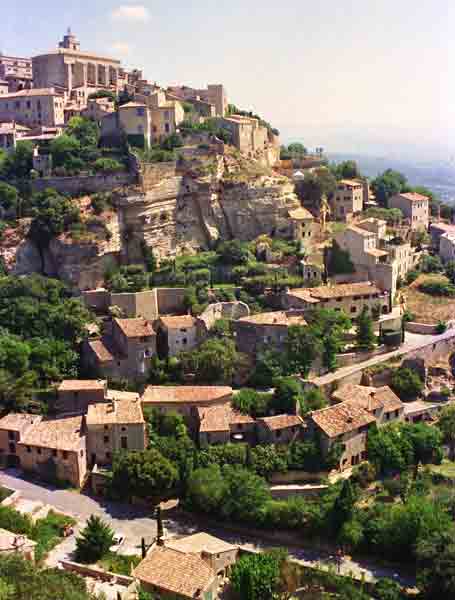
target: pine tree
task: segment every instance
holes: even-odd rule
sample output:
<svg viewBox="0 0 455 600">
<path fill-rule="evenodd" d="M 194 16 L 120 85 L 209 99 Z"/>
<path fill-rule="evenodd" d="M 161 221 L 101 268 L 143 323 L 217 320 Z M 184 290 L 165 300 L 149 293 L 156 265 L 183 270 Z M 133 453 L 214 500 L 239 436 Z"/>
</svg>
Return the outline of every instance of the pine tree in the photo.
<svg viewBox="0 0 455 600">
<path fill-rule="evenodd" d="M 349 521 L 352 517 L 356 500 L 356 495 L 353 487 L 349 479 L 345 479 L 340 492 L 336 499 L 333 507 L 332 520 L 335 531 L 338 532 L 345 522 Z"/>
<path fill-rule="evenodd" d="M 372 318 L 369 313 L 368 308 L 365 306 L 362 311 L 358 318 L 357 325 L 357 343 L 359 347 L 366 350 L 370 350 L 374 347 L 376 339 L 373 329 L 373 322 Z"/>
<path fill-rule="evenodd" d="M 114 543 L 114 531 L 104 522 L 98 516 L 92 515 L 88 520 L 86 526 L 79 536 L 76 540 L 76 552 L 77 560 L 87 563 L 94 563 L 107 554 L 110 548 Z"/>
</svg>

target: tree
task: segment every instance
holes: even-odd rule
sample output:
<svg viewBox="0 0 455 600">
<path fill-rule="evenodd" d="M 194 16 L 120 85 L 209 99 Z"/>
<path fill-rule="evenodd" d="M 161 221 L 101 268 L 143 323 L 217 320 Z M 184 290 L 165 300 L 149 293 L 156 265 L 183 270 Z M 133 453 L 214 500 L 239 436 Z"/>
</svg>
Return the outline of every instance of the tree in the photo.
<svg viewBox="0 0 455 600">
<path fill-rule="evenodd" d="M 455 261 L 451 260 L 453 261 L 448 261 L 445 266 L 445 274 L 447 277 L 451 282 L 451 283 L 455 284 Z"/>
<path fill-rule="evenodd" d="M 21 179 L 29 177 L 31 169 L 33 168 L 33 160 L 34 144 L 30 141 L 19 141 L 14 151 L 7 155 L 7 156 L 1 164 L 0 162 L 1 174 L 8 179 L 12 179 L 14 178 Z"/>
<path fill-rule="evenodd" d="M 357 323 L 357 343 L 360 348 L 366 350 L 370 350 L 374 348 L 376 340 L 376 337 L 373 330 L 373 321 L 368 309 L 366 306 L 364 306 L 358 318 Z"/>
<path fill-rule="evenodd" d="M 43 192 L 36 194 L 33 198 L 33 218 L 29 232 L 29 237 L 40 247 L 46 247 L 52 238 L 59 235 L 68 229 L 70 225 L 80 221 L 80 214 L 79 207 L 68 199 L 54 190 L 49 188 Z"/>
<path fill-rule="evenodd" d="M 91 515 L 88 520 L 85 528 L 81 531 L 80 535 L 76 540 L 76 552 L 77 560 L 86 563 L 95 563 L 108 553 L 109 549 L 114 543 L 114 532 L 99 516 Z"/>
<path fill-rule="evenodd" d="M 438 273 L 443 271 L 443 266 L 441 260 L 439 256 L 433 256 L 425 254 L 421 257 L 419 264 L 420 270 L 425 273 Z"/>
<path fill-rule="evenodd" d="M 253 417 L 263 417 L 268 415 L 270 403 L 272 397 L 271 394 L 256 391 L 256 390 L 248 388 L 243 388 L 233 395 L 233 406 L 243 414 L 249 415 Z"/>
<path fill-rule="evenodd" d="M 173 488 L 178 480 L 178 472 L 174 464 L 166 458 L 156 449 L 152 448 L 141 452 L 134 451 L 117 453 L 114 456 L 112 470 L 112 490 L 122 498 L 135 496 L 146 499 L 152 496 L 164 494 Z"/>
<path fill-rule="evenodd" d="M 52 162 L 55 167 L 66 166 L 71 163 L 71 160 L 78 157 L 81 147 L 79 140 L 74 136 L 67 134 L 63 134 L 53 139 L 50 145 L 50 152 L 52 156 Z"/>
<path fill-rule="evenodd" d="M 306 203 L 315 207 L 319 207 L 323 195 L 330 197 L 334 192 L 336 188 L 336 178 L 328 169 L 316 169 L 314 173 L 310 173 L 306 174 L 304 179 L 297 185 L 297 191 L 300 198 Z"/>
<path fill-rule="evenodd" d="M 423 423 L 417 423 L 415 424 L 404 424 L 400 427 L 404 435 L 409 439 L 413 447 L 414 455 L 413 464 L 419 464 L 440 463 L 443 457 L 442 446 L 442 435 L 439 429 Z"/>
<path fill-rule="evenodd" d="M 114 159 L 110 158 L 99 158 L 93 163 L 93 168 L 95 171 L 107 174 L 110 173 L 115 173 L 123 170 L 124 166 L 118 161 Z"/>
<path fill-rule="evenodd" d="M 335 501 L 332 513 L 332 522 L 334 529 L 334 531 L 339 532 L 344 524 L 352 519 L 356 500 L 356 495 L 352 484 L 349 479 L 343 481 L 340 492 Z"/>
<path fill-rule="evenodd" d="M 439 530 L 433 532 L 429 531 L 428 535 L 418 541 L 417 545 L 418 583 L 424 593 L 424 598 L 431 600 L 439 600 L 445 598 L 451 598 L 455 597 L 455 550 L 454 533 L 453 526 L 444 531 Z"/>
<path fill-rule="evenodd" d="M 99 141 L 99 136 L 100 134 L 98 125 L 92 120 L 85 117 L 75 116 L 70 119 L 66 128 L 66 133 L 70 136 L 72 136 L 79 142 L 82 149 L 87 148 L 92 148 L 97 146 Z"/>
<path fill-rule="evenodd" d="M 331 170 L 338 179 L 355 179 L 361 176 L 356 161 L 352 160 L 347 160 L 337 164 L 331 166 Z"/>
<path fill-rule="evenodd" d="M 187 484 L 186 503 L 189 507 L 195 510 L 208 513 L 216 514 L 218 513 L 227 492 L 227 484 L 224 479 L 219 465 L 214 464 L 208 467 L 195 469 L 190 476 Z"/>
<path fill-rule="evenodd" d="M 266 503 L 271 497 L 269 488 L 264 479 L 239 466 L 232 466 L 228 465 L 223 468 L 223 477 L 227 487 L 227 492 L 221 507 L 221 515 L 226 518 L 236 519 L 247 522 L 253 522 L 259 518 L 260 512 Z"/>
<path fill-rule="evenodd" d="M 364 539 L 363 529 L 362 525 L 359 521 L 354 518 L 346 522 L 342 525 L 337 538 L 338 543 L 345 549 L 350 551 L 354 550 L 360 546 Z"/>
<path fill-rule="evenodd" d="M 371 188 L 376 197 L 376 199 L 381 206 L 387 207 L 388 201 L 392 196 L 403 191 L 407 184 L 406 177 L 400 173 L 391 169 L 387 169 L 385 172 L 378 176 L 372 181 Z"/>
<path fill-rule="evenodd" d="M 275 349 L 269 349 L 261 352 L 257 358 L 255 368 L 250 381 L 254 385 L 258 387 L 265 388 L 271 387 L 275 379 L 284 375 L 288 370 L 285 365 L 286 359 L 281 352 Z"/>
<path fill-rule="evenodd" d="M 450 405 L 445 407 L 444 408 L 440 415 L 437 425 L 444 437 L 445 442 L 449 444 L 450 458 L 452 461 L 455 460 L 455 405 Z"/>
<path fill-rule="evenodd" d="M 329 275 L 345 274 L 355 273 L 355 268 L 350 256 L 349 250 L 343 250 L 335 240 L 333 240 L 331 248 L 329 252 L 329 258 L 327 266 Z"/>
<path fill-rule="evenodd" d="M 374 427 L 370 428 L 367 440 L 367 448 L 369 460 L 376 466 L 377 470 L 383 474 L 396 472 L 400 472 L 412 464 L 414 460 L 414 451 L 412 443 L 408 436 L 402 435 L 402 429 L 396 424 L 380 428 Z"/>
<path fill-rule="evenodd" d="M 299 414 L 304 417 L 308 412 L 322 408 L 327 407 L 327 400 L 325 396 L 322 391 L 318 388 L 311 388 L 304 392 L 302 398 L 299 403 Z"/>
<path fill-rule="evenodd" d="M 313 362 L 321 353 L 322 349 L 322 344 L 321 340 L 316 338 L 312 330 L 305 326 L 296 325 L 288 327 L 288 335 L 286 341 L 286 355 L 288 372 L 293 373 L 299 373 L 305 378 L 307 377 Z"/>
<path fill-rule="evenodd" d="M 229 265 L 239 265 L 246 264 L 252 257 L 247 243 L 236 240 L 222 242 L 218 248 L 218 253 L 222 262 Z"/>
<path fill-rule="evenodd" d="M 4 182 L 0 182 L 0 208 L 6 211 L 16 210 L 18 205 L 18 199 L 19 197 L 17 188 Z"/>
<path fill-rule="evenodd" d="M 375 597 L 379 600 L 400 600 L 404 599 L 402 592 L 401 587 L 398 583 L 390 579 L 386 578 L 381 578 L 376 582 L 374 590 Z"/>
<path fill-rule="evenodd" d="M 239 358 L 236 350 L 234 341 L 229 339 L 222 339 L 211 338 L 202 343 L 198 348 L 190 352 L 181 353 L 180 357 L 185 371 L 195 373 L 196 381 L 207 383 L 214 383 L 218 382 L 230 383 L 233 377 L 235 368 Z"/>
<path fill-rule="evenodd" d="M 275 414 L 283 414 L 281 413 L 295 414 L 297 408 L 303 400 L 303 387 L 299 380 L 293 377 L 283 377 L 277 379 L 275 383 L 275 390 L 270 403 L 270 409 L 274 411 Z"/>
<path fill-rule="evenodd" d="M 422 393 L 424 385 L 417 372 L 409 368 L 400 367 L 392 373 L 391 383 L 391 387 L 397 394 L 401 400 L 408 400 L 414 398 Z"/>
<path fill-rule="evenodd" d="M 265 552 L 249 555 L 244 555 L 233 565 L 230 577 L 231 584 L 236 595 L 241 600 L 272 600 L 277 597 L 276 595 L 280 582 L 280 576 L 283 560 L 285 560 L 281 554 L 278 555 L 274 552 Z"/>
</svg>

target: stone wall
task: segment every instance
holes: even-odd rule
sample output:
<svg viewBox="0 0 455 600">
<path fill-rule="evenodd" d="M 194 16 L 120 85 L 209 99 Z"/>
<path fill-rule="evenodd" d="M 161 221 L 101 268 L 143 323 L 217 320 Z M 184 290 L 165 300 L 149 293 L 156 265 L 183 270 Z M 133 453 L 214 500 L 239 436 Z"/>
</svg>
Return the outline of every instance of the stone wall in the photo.
<svg viewBox="0 0 455 600">
<path fill-rule="evenodd" d="M 115 305 L 122 309 L 125 317 L 131 318 L 141 316 L 151 321 L 155 320 L 159 316 L 158 309 L 156 289 L 133 293 L 110 293 L 110 305 Z"/>
<path fill-rule="evenodd" d="M 415 322 L 406 322 L 405 326 L 406 330 L 412 333 L 427 335 L 433 335 L 437 333 L 437 324 L 430 324 Z M 450 328 L 452 324 L 448 324 L 448 328 Z"/>
<path fill-rule="evenodd" d="M 158 310 L 160 315 L 167 314 L 185 314 L 186 312 L 183 302 L 186 290 L 185 288 L 156 288 Z"/>
<path fill-rule="evenodd" d="M 171 162 L 151 163 L 142 163 L 140 167 L 139 178 L 139 183 L 144 191 L 146 192 L 153 188 L 154 185 L 160 184 L 163 180 L 175 177 L 177 173 L 176 174 L 177 163 L 174 161 Z"/>
<path fill-rule="evenodd" d="M 106 191 L 111 191 L 115 189 L 133 184 L 135 180 L 134 174 L 126 173 L 118 173 L 120 174 L 102 175 L 82 175 L 70 177 L 59 177 L 39 178 L 31 181 L 31 188 L 32 192 L 41 192 L 48 188 L 52 188 L 56 190 L 60 193 L 67 193 L 73 195 L 81 195 L 87 193 L 94 193 Z"/>
<path fill-rule="evenodd" d="M 222 302 L 210 304 L 199 317 L 199 321 L 201 321 L 206 330 L 210 330 L 218 319 L 223 319 L 236 320 L 242 317 L 249 316 L 250 310 L 247 304 L 239 301 L 233 302 Z"/>
</svg>

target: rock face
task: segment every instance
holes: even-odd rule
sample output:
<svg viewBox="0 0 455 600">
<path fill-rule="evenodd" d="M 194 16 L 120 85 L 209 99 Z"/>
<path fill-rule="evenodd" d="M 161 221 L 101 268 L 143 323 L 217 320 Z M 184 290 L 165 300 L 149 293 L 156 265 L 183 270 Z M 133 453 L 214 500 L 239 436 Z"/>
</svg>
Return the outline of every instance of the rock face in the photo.
<svg viewBox="0 0 455 600">
<path fill-rule="evenodd" d="M 263 168 L 252 175 L 234 167 L 223 156 L 219 156 L 210 163 L 195 170 L 194 163 L 190 172 L 183 170 L 178 175 L 167 166 L 163 170 L 163 176 L 160 180 L 154 168 L 154 183 L 144 186 L 147 191 L 119 198 L 118 207 L 122 215 L 121 220 L 128 233 L 127 255 L 130 260 L 138 260 L 141 255 L 140 245 L 144 242 L 151 247 L 158 258 L 172 257 L 184 251 L 195 251 L 201 248 L 208 248 L 218 239 L 229 239 L 234 238 L 246 241 L 251 240 L 262 234 L 286 238 L 293 236 L 288 212 L 300 206 L 292 183 L 286 178 L 275 176 Z"/>
</svg>

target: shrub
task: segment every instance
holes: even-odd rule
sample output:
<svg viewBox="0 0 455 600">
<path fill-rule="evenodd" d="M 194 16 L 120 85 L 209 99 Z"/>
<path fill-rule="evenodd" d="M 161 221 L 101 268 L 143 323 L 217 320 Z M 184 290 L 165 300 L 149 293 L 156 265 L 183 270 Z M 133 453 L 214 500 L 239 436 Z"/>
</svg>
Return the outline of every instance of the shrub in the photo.
<svg viewBox="0 0 455 600">
<path fill-rule="evenodd" d="M 99 158 L 94 162 L 93 167 L 95 171 L 103 173 L 114 173 L 123 170 L 123 165 L 118 161 L 114 159 L 110 158 Z"/>
<path fill-rule="evenodd" d="M 436 331 L 439 335 L 440 334 L 444 333 L 447 329 L 447 323 L 444 321 L 440 320 L 437 325 L 436 327 Z"/>
<path fill-rule="evenodd" d="M 417 372 L 409 368 L 399 367 L 392 375 L 391 382 L 391 386 L 398 396 L 403 400 L 411 399 L 419 395 L 423 390 L 423 383 Z"/>
<path fill-rule="evenodd" d="M 419 290 L 430 295 L 454 297 L 455 295 L 455 285 L 444 281 L 425 281 L 419 284 Z"/>
<path fill-rule="evenodd" d="M 86 563 L 94 563 L 107 554 L 110 548 L 114 543 L 114 532 L 110 527 L 97 516 L 93 515 L 87 520 L 87 525 L 76 540 L 76 554 L 77 560 Z"/>
</svg>

